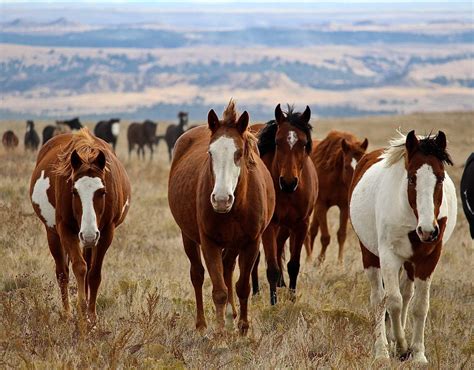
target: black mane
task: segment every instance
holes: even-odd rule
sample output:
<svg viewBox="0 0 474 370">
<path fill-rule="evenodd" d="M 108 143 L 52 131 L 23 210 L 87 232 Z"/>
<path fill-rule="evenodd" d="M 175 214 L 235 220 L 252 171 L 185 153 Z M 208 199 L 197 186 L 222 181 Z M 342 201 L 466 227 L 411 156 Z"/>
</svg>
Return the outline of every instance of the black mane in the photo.
<svg viewBox="0 0 474 370">
<path fill-rule="evenodd" d="M 272 120 L 267 122 L 265 127 L 261 131 L 258 138 L 258 148 L 262 157 L 265 153 L 274 152 L 276 146 L 275 139 L 278 126 L 275 120 Z M 311 134 L 312 126 L 307 122 L 301 118 L 302 113 L 298 112 L 294 112 L 294 107 L 289 105 L 287 110 L 285 120 L 288 121 L 290 125 L 304 132 L 307 138 L 307 143 L 305 147 L 308 154 L 311 153 L 312 147 L 312 141 Z"/>
<path fill-rule="evenodd" d="M 452 159 L 448 153 L 445 148 L 440 148 L 437 142 L 437 136 L 428 135 L 427 137 L 420 140 L 419 143 L 419 150 L 425 155 L 432 155 L 434 156 L 445 164 L 453 165 Z"/>
</svg>

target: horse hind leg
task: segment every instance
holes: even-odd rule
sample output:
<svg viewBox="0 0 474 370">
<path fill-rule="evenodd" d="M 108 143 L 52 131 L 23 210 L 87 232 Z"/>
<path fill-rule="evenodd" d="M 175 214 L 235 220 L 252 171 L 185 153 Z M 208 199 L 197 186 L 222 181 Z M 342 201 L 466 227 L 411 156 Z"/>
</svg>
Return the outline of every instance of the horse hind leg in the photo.
<svg viewBox="0 0 474 370">
<path fill-rule="evenodd" d="M 319 221 L 315 210 L 313 213 L 307 239 L 306 238 L 305 245 L 307 257 L 307 262 L 311 262 L 312 258 L 312 254 L 314 247 L 314 243 L 319 230 Z"/>
<path fill-rule="evenodd" d="M 330 243 L 330 236 L 327 221 L 327 211 L 328 211 L 327 207 L 322 206 L 318 206 L 315 212 L 317 216 L 319 221 L 319 225 L 321 229 L 321 249 L 320 253 L 318 257 L 318 261 L 321 265 L 325 261 L 326 253 L 327 248 Z"/>
<path fill-rule="evenodd" d="M 197 312 L 196 315 L 196 330 L 204 330 L 207 326 L 204 313 L 203 303 L 202 286 L 203 286 L 205 270 L 201 258 L 201 254 L 199 245 L 190 239 L 182 232 L 182 236 L 185 252 L 190 262 L 190 275 L 192 284 L 194 288 L 195 294 Z"/>
<path fill-rule="evenodd" d="M 47 229 L 47 236 L 49 248 L 52 255 L 55 261 L 56 269 L 56 276 L 60 290 L 63 307 L 66 317 L 71 317 L 71 312 L 68 293 L 69 273 L 68 258 L 64 249 L 61 244 L 59 236 L 55 233 Z"/>
<path fill-rule="evenodd" d="M 343 254 L 344 252 L 344 245 L 346 240 L 347 232 L 348 212 L 348 208 L 349 207 L 345 206 L 341 208 L 340 207 L 340 212 L 339 229 L 337 233 L 338 247 L 339 245 L 338 256 L 338 262 L 342 267 L 344 264 Z"/>
<path fill-rule="evenodd" d="M 257 295 L 259 292 L 258 270 L 258 268 L 261 255 L 260 250 L 257 255 L 257 257 L 252 270 L 252 289 L 253 295 Z"/>
</svg>

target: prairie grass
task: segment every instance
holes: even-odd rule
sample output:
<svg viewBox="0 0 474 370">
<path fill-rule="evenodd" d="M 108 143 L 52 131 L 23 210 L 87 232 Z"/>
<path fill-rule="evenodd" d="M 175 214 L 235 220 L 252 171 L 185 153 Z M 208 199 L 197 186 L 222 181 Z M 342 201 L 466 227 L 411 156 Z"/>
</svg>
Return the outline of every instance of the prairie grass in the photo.
<svg viewBox="0 0 474 370">
<path fill-rule="evenodd" d="M 239 336 L 236 329 L 219 334 L 214 329 L 214 309 L 211 296 L 211 284 L 207 274 L 204 286 L 205 311 L 209 329 L 201 335 L 194 330 L 194 294 L 189 277 L 189 263 L 184 253 L 178 228 L 171 217 L 167 202 L 167 180 L 169 168 L 165 147 L 160 147 L 153 161 L 138 161 L 134 153 L 131 160 L 127 159 L 125 136 L 126 127 L 122 127 L 118 153 L 129 173 L 133 192 L 130 212 L 126 221 L 117 231 L 115 239 L 106 257 L 98 301 L 99 322 L 95 330 L 87 334 L 76 319 L 66 320 L 62 317 L 59 290 L 55 280 L 53 259 L 50 255 L 43 226 L 33 213 L 28 194 L 30 176 L 35 162 L 35 155 L 24 153 L 22 146 L 11 154 L 0 148 L 0 334 L 0 368 L 185 368 L 255 367 L 266 368 L 412 368 L 412 364 L 394 359 L 387 363 L 373 363 L 373 322 L 368 309 L 369 287 L 364 275 L 356 235 L 350 230 L 346 247 L 344 269 L 336 265 L 337 211 L 331 209 L 329 222 L 332 239 L 325 264 L 318 268 L 312 263 L 304 263 L 298 284 L 296 303 L 292 303 L 285 290 L 279 292 L 280 300 L 277 306 L 270 308 L 263 262 L 260 267 L 262 294 L 251 299 L 250 308 L 251 328 L 247 337 Z M 426 328 L 426 345 L 430 368 L 473 368 L 474 337 L 473 332 L 474 295 L 472 275 L 474 268 L 474 249 L 468 231 L 468 226 L 460 207 L 455 233 L 445 247 L 432 284 L 431 306 Z M 321 138 L 331 129 L 349 130 L 361 137 L 368 137 L 371 149 L 385 145 L 399 125 L 406 131 L 415 127 L 420 134 L 441 128 L 446 132 L 455 166 L 447 169 L 458 187 L 464 161 L 474 146 L 473 133 L 474 113 L 436 113 L 404 116 L 314 121 L 314 137 Z M 0 131 L 13 128 L 22 141 L 24 122 L 2 121 Z M 73 277 L 70 288 L 74 303 L 76 287 Z M 315 245 L 315 253 L 319 253 L 319 239 Z M 40 131 L 45 123 L 41 121 L 36 127 Z"/>
</svg>

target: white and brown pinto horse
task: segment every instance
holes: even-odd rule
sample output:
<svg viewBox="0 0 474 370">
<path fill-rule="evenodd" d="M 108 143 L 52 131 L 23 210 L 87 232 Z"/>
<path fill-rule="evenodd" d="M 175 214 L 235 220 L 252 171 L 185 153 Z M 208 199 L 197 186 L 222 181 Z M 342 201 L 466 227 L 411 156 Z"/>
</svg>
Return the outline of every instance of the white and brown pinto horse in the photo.
<svg viewBox="0 0 474 370">
<path fill-rule="evenodd" d="M 350 193 L 350 215 L 353 227 L 359 238 L 362 254 L 363 264 L 371 286 L 370 302 L 374 309 L 384 304 L 389 315 L 392 332 L 401 359 L 405 359 L 411 354 L 415 362 L 426 363 L 424 340 L 424 328 L 429 306 L 429 300 L 431 277 L 440 257 L 442 247 L 452 234 L 456 222 L 457 206 L 455 186 L 443 167 L 452 162 L 446 150 L 446 135 L 441 131 L 434 137 L 417 137 L 412 130 L 408 135 L 392 141 L 389 149 L 374 151 L 364 156 L 356 167 Z M 376 310 L 376 327 L 375 354 L 376 358 L 389 358 L 385 321 L 385 310 Z M 413 333 L 411 345 L 408 348 L 405 332 L 408 305 L 412 297 L 414 292 L 413 313 Z"/>
<path fill-rule="evenodd" d="M 65 314 L 70 315 L 70 308 L 68 294 L 69 260 L 78 284 L 78 303 L 80 316 L 87 311 L 90 320 L 95 322 L 97 293 L 101 279 L 101 270 L 104 256 L 112 241 L 115 228 L 123 222 L 128 212 L 130 201 L 130 186 L 128 177 L 122 165 L 106 143 L 90 134 L 87 129 L 82 129 L 78 132 L 56 136 L 43 145 L 38 155 L 37 162 L 31 178 L 30 195 L 34 210 L 45 226 L 50 250 L 55 260 L 57 281 L 60 287 Z"/>
<path fill-rule="evenodd" d="M 255 137 L 247 129 L 250 116 L 245 111 L 238 119 L 232 100 L 225 111 L 221 122 L 213 109 L 208 113 L 208 127 L 200 126 L 187 131 L 176 141 L 169 179 L 168 198 L 171 211 L 182 232 L 182 237 L 185 251 L 191 263 L 190 273 L 195 292 L 197 309 L 196 329 L 206 328 L 203 305 L 202 288 L 204 277 L 204 269 L 201 259 L 201 249 L 213 284 L 212 296 L 216 309 L 216 317 L 218 329 L 223 329 L 226 303 L 228 311 L 227 319 L 237 316 L 233 299 L 232 275 L 237 255 L 239 259 L 240 275 L 235 288 L 240 302 L 240 316 L 238 326 L 243 335 L 249 328 L 247 308 L 250 291 L 250 275 L 257 255 L 261 237 L 273 214 L 275 203 L 275 196 L 271 176 L 259 156 Z"/>
</svg>

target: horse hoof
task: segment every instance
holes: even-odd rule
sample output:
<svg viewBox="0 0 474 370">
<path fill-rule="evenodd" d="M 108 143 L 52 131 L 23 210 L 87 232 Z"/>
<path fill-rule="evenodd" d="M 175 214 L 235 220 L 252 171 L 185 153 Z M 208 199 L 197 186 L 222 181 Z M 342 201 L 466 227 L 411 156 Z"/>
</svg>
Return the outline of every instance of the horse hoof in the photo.
<svg viewBox="0 0 474 370">
<path fill-rule="evenodd" d="M 424 353 L 417 353 L 412 355 L 412 360 L 414 363 L 423 364 L 425 365 L 428 364 L 428 361 Z"/>
<path fill-rule="evenodd" d="M 403 362 L 408 360 L 411 356 L 411 354 L 412 354 L 410 349 L 408 349 L 408 350 L 400 355 L 399 356 L 399 360 Z"/>
<path fill-rule="evenodd" d="M 276 304 L 277 302 L 277 297 L 276 292 L 271 292 L 270 295 L 270 303 L 272 306 Z"/>
<path fill-rule="evenodd" d="M 295 303 L 296 299 L 296 290 L 291 288 L 289 290 L 289 300 L 293 303 Z"/>
<path fill-rule="evenodd" d="M 249 323 L 247 322 L 241 321 L 240 320 L 238 325 L 240 334 L 240 335 L 245 336 L 247 335 L 249 327 Z"/>
</svg>

